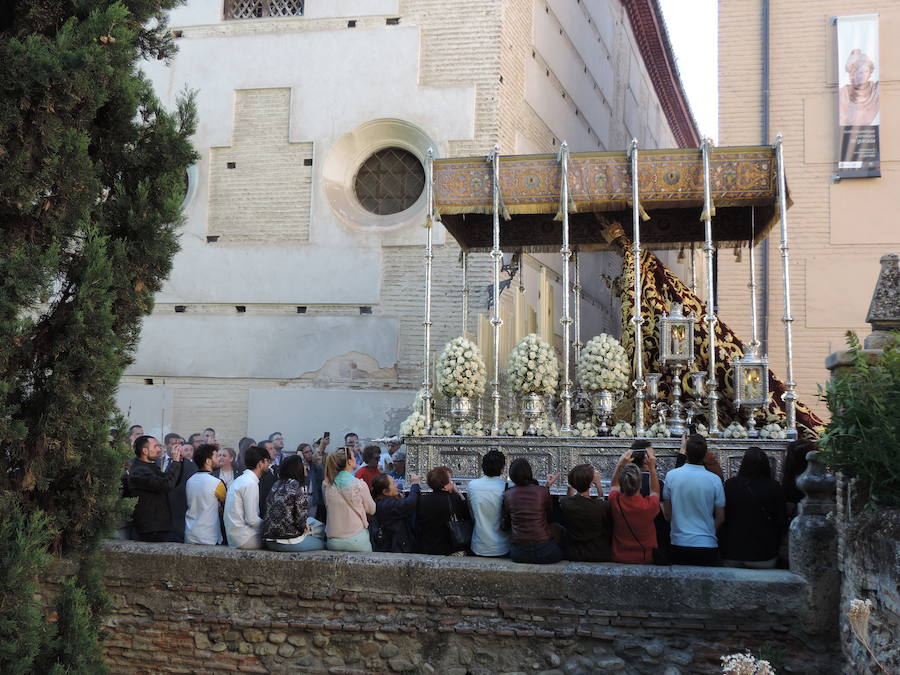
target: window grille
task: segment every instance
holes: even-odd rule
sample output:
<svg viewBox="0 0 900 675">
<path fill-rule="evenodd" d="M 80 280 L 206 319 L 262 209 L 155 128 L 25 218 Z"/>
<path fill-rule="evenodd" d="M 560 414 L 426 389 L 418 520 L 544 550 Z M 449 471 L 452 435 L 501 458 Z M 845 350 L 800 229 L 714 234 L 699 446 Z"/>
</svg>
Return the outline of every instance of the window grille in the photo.
<svg viewBox="0 0 900 675">
<path fill-rule="evenodd" d="M 391 147 L 377 151 L 364 162 L 358 171 L 354 181 L 354 191 L 361 205 L 368 211 L 377 215 L 389 215 L 402 212 L 411 207 L 418 199 L 424 188 L 425 178 L 424 169 L 420 160 L 413 154 L 403 149 Z"/>
<path fill-rule="evenodd" d="M 303 16 L 304 0 L 225 0 L 225 19 L 246 19 L 280 17 Z"/>
</svg>

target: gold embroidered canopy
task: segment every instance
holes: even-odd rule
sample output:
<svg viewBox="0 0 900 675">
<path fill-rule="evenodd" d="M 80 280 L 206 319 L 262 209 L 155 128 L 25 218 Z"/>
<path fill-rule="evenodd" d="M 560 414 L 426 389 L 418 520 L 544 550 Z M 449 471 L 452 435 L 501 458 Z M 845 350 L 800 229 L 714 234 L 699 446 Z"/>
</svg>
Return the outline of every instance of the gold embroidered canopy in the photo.
<svg viewBox="0 0 900 675">
<path fill-rule="evenodd" d="M 778 219 L 775 148 L 768 146 L 712 148 L 710 155 L 710 180 L 713 208 L 713 240 L 720 245 L 761 241 Z M 704 181 L 701 149 L 641 150 L 638 164 L 640 206 L 647 220 L 641 224 L 641 239 L 650 248 L 670 248 L 704 240 L 704 228 L 701 216 L 704 200 Z M 502 214 L 501 245 L 504 250 L 557 251 L 562 241 L 559 221 L 561 169 L 556 155 L 522 155 L 500 157 L 500 186 Z M 625 152 L 571 153 L 568 163 L 570 243 L 583 251 L 607 249 L 595 212 L 622 223 L 630 237 L 632 185 L 631 162 Z M 487 251 L 492 248 L 492 165 L 482 157 L 435 160 L 433 165 L 435 206 L 445 227 L 465 250 Z"/>
</svg>

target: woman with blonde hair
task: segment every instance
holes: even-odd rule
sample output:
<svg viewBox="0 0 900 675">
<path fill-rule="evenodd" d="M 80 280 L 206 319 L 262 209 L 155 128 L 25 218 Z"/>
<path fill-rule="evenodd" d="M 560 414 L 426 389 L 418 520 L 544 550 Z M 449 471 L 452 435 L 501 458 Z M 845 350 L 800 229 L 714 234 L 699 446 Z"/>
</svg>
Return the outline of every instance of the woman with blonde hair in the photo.
<svg viewBox="0 0 900 675">
<path fill-rule="evenodd" d="M 362 552 L 371 552 L 372 548 L 369 536 L 367 515 L 374 515 L 376 508 L 368 487 L 364 481 L 353 476 L 356 465 L 354 454 L 345 448 L 340 448 L 328 455 L 325 465 L 325 479 L 323 485 L 323 492 L 327 515 L 326 525 L 327 549 L 332 550 Z"/>
<path fill-rule="evenodd" d="M 656 529 L 654 521 L 660 510 L 659 497 L 660 492 L 659 481 L 656 469 L 656 458 L 652 447 L 647 447 L 645 463 L 650 479 L 650 494 L 646 497 L 640 494 L 642 479 L 641 470 L 633 461 L 633 450 L 629 449 L 621 456 L 614 472 L 609 497 L 609 505 L 613 520 L 612 561 L 621 563 L 653 564 L 653 552 L 657 545 Z"/>
</svg>

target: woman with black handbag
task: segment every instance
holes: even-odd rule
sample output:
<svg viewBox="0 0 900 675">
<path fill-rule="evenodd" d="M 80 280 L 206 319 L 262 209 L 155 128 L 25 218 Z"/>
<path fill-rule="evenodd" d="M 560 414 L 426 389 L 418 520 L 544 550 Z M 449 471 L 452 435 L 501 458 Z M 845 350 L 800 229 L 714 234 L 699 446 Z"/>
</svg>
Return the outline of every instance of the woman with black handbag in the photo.
<svg viewBox="0 0 900 675">
<path fill-rule="evenodd" d="M 451 469 L 442 466 L 433 469 L 426 475 L 426 482 L 433 492 L 420 495 L 416 516 L 416 552 L 435 555 L 465 555 L 469 546 L 473 525 L 467 504 L 457 490 L 452 480 Z"/>
<path fill-rule="evenodd" d="M 738 475 L 725 482 L 725 520 L 718 536 L 724 566 L 769 569 L 776 567 L 781 536 L 787 524 L 784 493 L 780 485 L 771 478 L 771 466 L 765 452 L 754 445 L 746 451 L 742 459 Z"/>
</svg>

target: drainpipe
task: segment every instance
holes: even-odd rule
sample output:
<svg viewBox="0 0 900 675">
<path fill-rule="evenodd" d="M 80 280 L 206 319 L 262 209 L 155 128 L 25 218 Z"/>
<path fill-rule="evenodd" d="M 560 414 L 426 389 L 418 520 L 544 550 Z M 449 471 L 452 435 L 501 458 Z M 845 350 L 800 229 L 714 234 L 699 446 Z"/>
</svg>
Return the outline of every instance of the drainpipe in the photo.
<svg viewBox="0 0 900 675">
<path fill-rule="evenodd" d="M 762 0 L 761 33 L 762 78 L 761 87 L 761 145 L 769 145 L 769 107 L 770 65 L 769 61 L 770 15 L 770 5 L 769 0 Z M 761 330 L 760 334 L 761 354 L 768 355 L 769 311 L 769 250 L 768 235 L 761 243 L 761 272 L 760 276 L 761 284 L 760 294 L 761 304 L 760 310 L 761 318 L 760 326 Z"/>
</svg>

